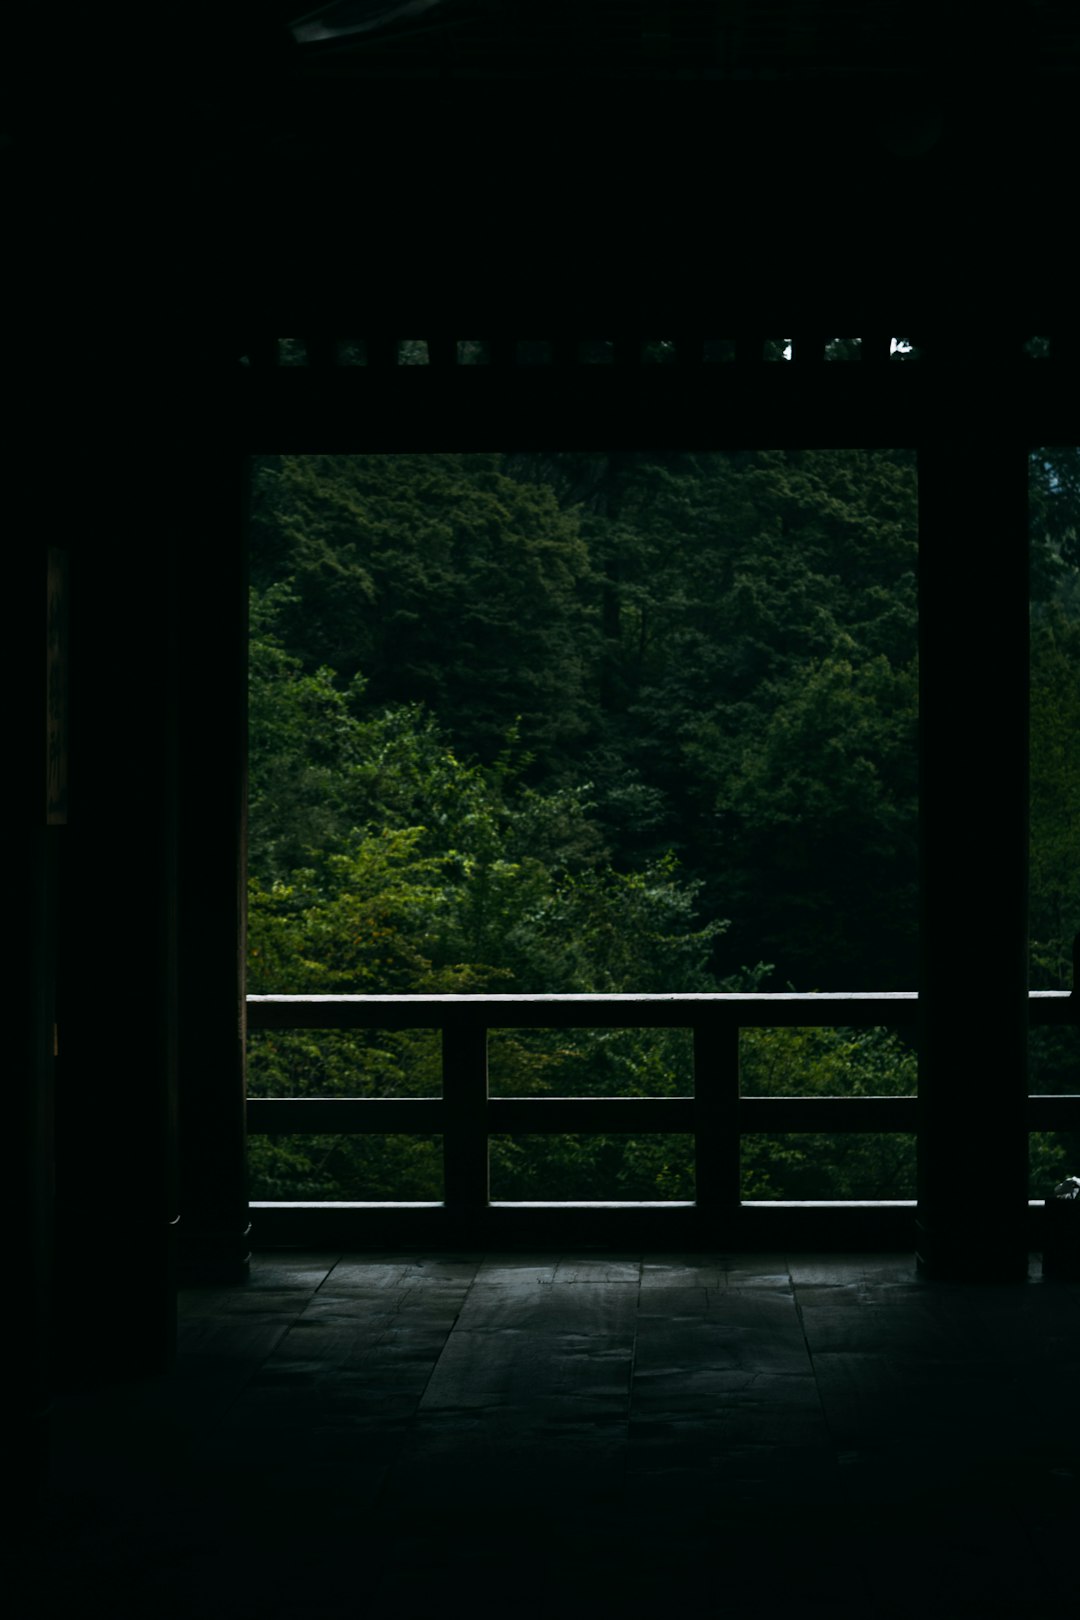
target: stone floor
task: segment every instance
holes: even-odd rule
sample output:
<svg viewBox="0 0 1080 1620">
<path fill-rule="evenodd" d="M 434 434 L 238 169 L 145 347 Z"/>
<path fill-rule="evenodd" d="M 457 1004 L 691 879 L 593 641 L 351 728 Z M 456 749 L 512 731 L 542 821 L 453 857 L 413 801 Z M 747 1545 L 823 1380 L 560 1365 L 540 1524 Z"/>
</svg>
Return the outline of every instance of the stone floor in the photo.
<svg viewBox="0 0 1080 1620">
<path fill-rule="evenodd" d="M 32 1548 L 18 1619 L 66 1613 L 168 1620 L 331 1620 L 435 1616 L 467 1607 L 496 1617 L 659 1616 L 691 1610 L 746 1620 L 791 1614 L 893 1620 L 925 1615 L 1062 1615 L 1075 1611 L 1080 1517 L 1080 1286 L 1042 1280 L 1035 1259 L 1027 1284 L 950 1285 L 919 1280 L 910 1256 L 256 1255 L 249 1284 L 183 1291 L 179 1366 L 171 1377 L 59 1400 L 45 1554 Z"/>
</svg>

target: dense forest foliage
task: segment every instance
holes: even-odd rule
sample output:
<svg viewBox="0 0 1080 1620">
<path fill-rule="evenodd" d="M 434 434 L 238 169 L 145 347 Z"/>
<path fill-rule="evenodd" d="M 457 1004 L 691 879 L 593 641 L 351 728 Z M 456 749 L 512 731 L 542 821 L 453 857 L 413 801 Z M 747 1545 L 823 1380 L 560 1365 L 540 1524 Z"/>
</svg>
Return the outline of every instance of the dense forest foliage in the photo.
<svg viewBox="0 0 1080 1620">
<path fill-rule="evenodd" d="M 913 452 L 852 450 L 736 453 L 546 453 L 259 457 L 252 510 L 249 990 L 256 992 L 676 991 L 761 988 L 914 989 L 917 975 L 917 484 Z M 1032 755 L 1032 986 L 1066 987 L 1072 934 L 1079 928 L 1080 786 L 1080 456 L 1049 450 L 1033 458 Z M 686 1094 L 691 1088 L 687 1031 L 495 1033 L 491 1041 L 491 1090 L 498 1095 Z M 692 1197 L 692 1143 L 680 1137 L 494 1139 L 493 1197 Z M 440 1086 L 437 1036 L 373 1031 L 360 1035 L 260 1035 L 251 1039 L 251 1094 L 436 1095 Z M 442 1166 L 435 1140 L 252 1138 L 253 1197 L 439 1198 Z M 904 1094 L 916 1090 L 916 1055 L 896 1030 L 747 1031 L 741 1044 L 746 1094 Z M 742 1189 L 747 1197 L 911 1197 L 915 1151 L 909 1137 L 745 1138 Z M 1075 1089 L 1075 1053 L 1061 1036 L 1033 1035 L 1039 1090 Z M 1044 1179 L 1063 1163 L 1064 1143 L 1039 1139 L 1037 1172 Z"/>
</svg>

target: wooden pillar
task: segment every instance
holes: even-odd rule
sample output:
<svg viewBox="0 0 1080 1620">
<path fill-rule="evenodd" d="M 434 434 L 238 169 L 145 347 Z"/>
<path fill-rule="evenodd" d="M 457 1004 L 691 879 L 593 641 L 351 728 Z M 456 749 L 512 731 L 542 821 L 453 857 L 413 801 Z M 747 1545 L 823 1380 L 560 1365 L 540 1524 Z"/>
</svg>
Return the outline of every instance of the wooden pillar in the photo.
<svg viewBox="0 0 1080 1620">
<path fill-rule="evenodd" d="M 248 457 L 211 445 L 199 464 L 186 467 L 184 507 L 190 529 L 182 560 L 179 797 L 179 963 L 180 1005 L 178 1110 L 182 1280 L 229 1280 L 246 1276 L 250 1255 L 246 1171 L 245 1098 L 246 1016 L 245 994 L 246 874 L 247 575 L 244 524 L 250 477 Z"/>
<path fill-rule="evenodd" d="M 66 554 L 45 546 L 37 527 L 10 547 L 8 581 L 17 611 L 4 642 L 6 689 L 20 695 L 11 708 L 7 751 L 14 860 L 9 863 L 8 884 L 14 954 L 8 965 L 10 1027 L 7 1077 L 9 1128 L 2 1196 L 4 1226 L 19 1282 L 19 1326 L 4 1335 L 3 1378 L 12 1400 L 5 1452 L 16 1524 L 40 1505 L 47 1472 L 50 1428 L 53 1156 L 52 1118 L 55 1007 L 56 871 L 64 817 L 64 635 Z"/>
<path fill-rule="evenodd" d="M 970 379 L 964 388 L 942 368 L 935 426 L 920 454 L 921 937 L 918 1257 L 928 1275 L 1004 1279 L 1026 1275 L 1028 561 L 1025 448 L 994 409 L 993 377 Z"/>
<path fill-rule="evenodd" d="M 115 456 L 100 455 L 71 486 L 76 493 L 62 523 L 72 536 L 70 571 L 69 787 L 59 874 L 56 1093 L 56 1377 L 61 1385 L 145 1375 L 167 1369 L 175 1349 L 175 1245 L 177 1213 L 172 1124 L 176 1051 L 175 872 L 175 582 L 168 492 L 150 455 L 118 447 Z"/>
</svg>

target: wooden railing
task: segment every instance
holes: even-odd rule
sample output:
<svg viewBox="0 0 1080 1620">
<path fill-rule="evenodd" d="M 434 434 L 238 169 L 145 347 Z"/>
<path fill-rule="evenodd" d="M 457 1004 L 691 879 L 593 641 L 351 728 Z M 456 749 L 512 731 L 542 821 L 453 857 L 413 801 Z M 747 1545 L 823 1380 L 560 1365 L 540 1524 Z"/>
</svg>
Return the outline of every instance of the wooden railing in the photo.
<svg viewBox="0 0 1080 1620">
<path fill-rule="evenodd" d="M 348 1134 L 362 1132 L 442 1135 L 444 1144 L 445 1204 L 475 1210 L 488 1202 L 488 1137 L 496 1133 L 680 1132 L 694 1135 L 696 1200 L 699 1207 L 739 1201 L 739 1137 L 760 1132 L 916 1132 L 919 1100 L 914 1096 L 762 1097 L 740 1095 L 739 1031 L 747 1028 L 912 1026 L 918 1018 L 917 993 L 769 993 L 745 994 L 250 996 L 247 1001 L 248 1025 L 253 1030 L 439 1029 L 442 1036 L 442 1096 L 427 1098 L 250 1098 L 247 1105 L 248 1130 L 254 1133 Z M 674 1097 L 491 1097 L 488 1090 L 487 1035 L 490 1029 L 691 1029 L 693 1033 L 693 1096 Z M 1030 1130 L 1080 1129 L 1080 1096 L 1033 1096 L 1028 1104 Z M 1076 996 L 1053 991 L 1029 994 L 1031 1025 L 1064 1025 L 1076 1019 Z"/>
</svg>

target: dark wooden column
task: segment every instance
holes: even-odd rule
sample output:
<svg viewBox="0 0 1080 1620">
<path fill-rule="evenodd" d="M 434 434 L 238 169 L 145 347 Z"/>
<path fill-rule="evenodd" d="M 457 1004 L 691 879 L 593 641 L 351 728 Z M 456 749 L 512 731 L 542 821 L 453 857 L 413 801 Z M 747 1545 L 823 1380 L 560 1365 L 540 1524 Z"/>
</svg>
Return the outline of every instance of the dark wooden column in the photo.
<svg viewBox="0 0 1080 1620">
<path fill-rule="evenodd" d="M 7 1076 L 9 1130 L 2 1198 L 4 1224 L 19 1281 L 19 1321 L 4 1336 L 2 1376 L 12 1399 L 6 1452 L 16 1515 L 39 1507 L 48 1464 L 51 1339 L 53 1152 L 52 1121 L 55 1004 L 56 874 L 65 808 L 66 754 L 64 739 L 66 553 L 47 547 L 37 529 L 12 546 L 8 561 L 12 600 L 21 604 L 17 621 L 4 641 L 6 688 L 20 697 L 11 707 L 8 752 L 14 857 L 7 871 L 15 953 L 8 966 L 11 1022 Z"/>
<path fill-rule="evenodd" d="M 942 364 L 933 430 L 920 455 L 921 1019 L 918 1255 L 927 1274 L 951 1277 L 1023 1278 L 1027 1269 L 1026 1211 L 1028 568 L 1025 447 L 1009 433 L 1007 393 L 991 373 L 961 382 Z"/>
<path fill-rule="evenodd" d="M 200 461 L 185 468 L 184 505 L 188 529 L 180 579 L 179 928 L 180 1009 L 178 1109 L 182 1279 L 226 1280 L 245 1276 L 249 1257 L 245 1146 L 245 1039 L 247 587 L 244 523 L 250 475 L 247 457 L 210 446 Z"/>
<path fill-rule="evenodd" d="M 172 1124 L 176 1045 L 175 902 L 174 553 L 167 494 L 152 456 L 129 449 L 119 464 L 110 456 L 84 462 L 62 525 L 70 536 L 70 765 L 67 815 L 59 873 L 56 1095 L 56 1377 L 61 1385 L 138 1376 L 166 1369 L 174 1353 L 176 1196 Z"/>
</svg>

